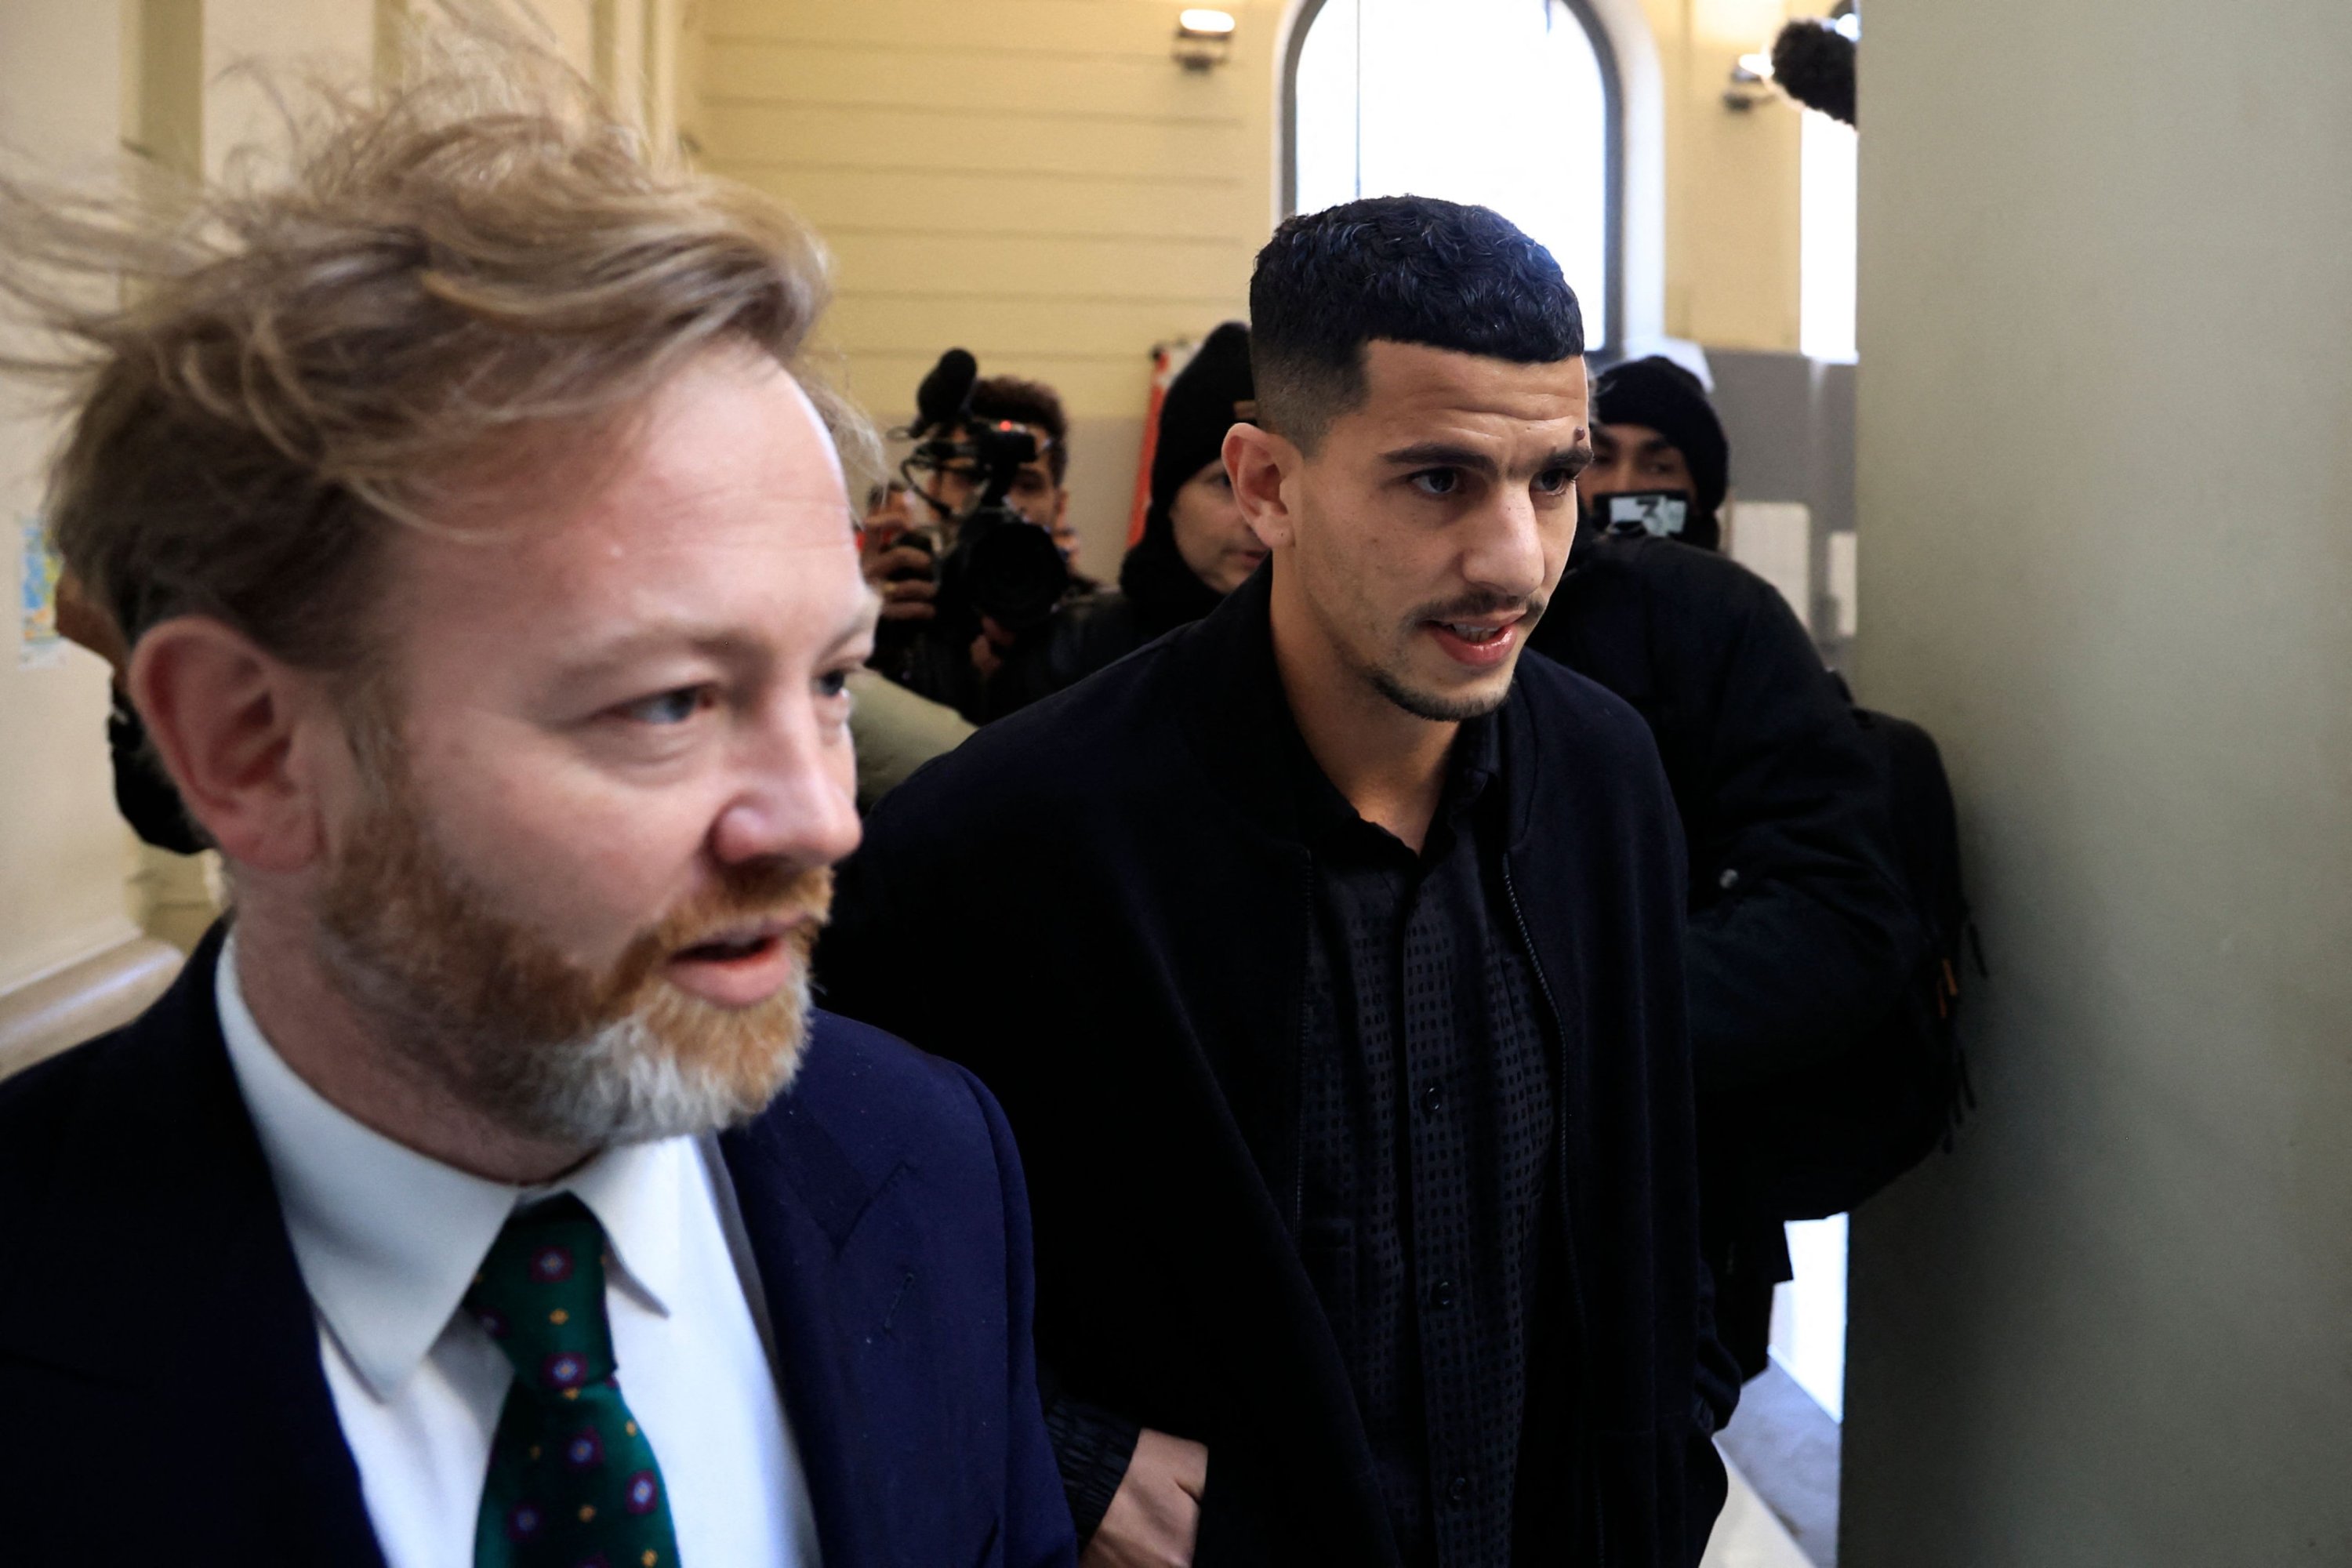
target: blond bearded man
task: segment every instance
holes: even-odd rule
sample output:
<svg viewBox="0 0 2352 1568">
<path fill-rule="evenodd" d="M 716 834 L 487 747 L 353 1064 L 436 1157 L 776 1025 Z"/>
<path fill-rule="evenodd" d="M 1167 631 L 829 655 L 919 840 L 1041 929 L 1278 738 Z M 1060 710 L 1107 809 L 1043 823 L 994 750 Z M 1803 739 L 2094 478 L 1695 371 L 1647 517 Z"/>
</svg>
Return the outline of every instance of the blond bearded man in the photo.
<svg viewBox="0 0 2352 1568">
<path fill-rule="evenodd" d="M 70 434 L 53 477 L 50 514 L 70 569 L 126 635 L 128 689 L 191 816 L 226 862 L 236 905 L 161 1003 L 132 1025 L 0 1086 L 0 1555 L 12 1563 L 798 1564 L 1066 1563 L 1070 1528 L 1041 1426 L 1029 1342 L 1028 1219 L 1014 1151 L 994 1102 L 966 1073 L 810 1007 L 805 960 L 830 902 L 830 866 L 857 842 L 845 688 L 874 630 L 835 451 L 797 358 L 823 296 L 823 263 L 802 231 L 749 197 L 650 163 L 620 125 L 526 59 L 436 82 L 317 128 L 282 185 L 221 198 L 161 247 L 10 195 L 11 289 L 79 353 Z M 90 275 L 128 282 L 129 308 L 77 311 Z"/>
</svg>

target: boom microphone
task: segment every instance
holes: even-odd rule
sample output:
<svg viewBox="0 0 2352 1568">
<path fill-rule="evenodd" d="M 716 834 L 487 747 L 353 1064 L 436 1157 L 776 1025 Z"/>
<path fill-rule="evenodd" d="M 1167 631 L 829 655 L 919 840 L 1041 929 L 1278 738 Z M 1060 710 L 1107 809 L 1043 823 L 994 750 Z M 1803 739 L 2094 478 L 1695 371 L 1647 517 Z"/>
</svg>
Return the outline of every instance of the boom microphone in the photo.
<svg viewBox="0 0 2352 1568">
<path fill-rule="evenodd" d="M 945 352 L 919 386 L 916 434 L 945 428 L 961 421 L 979 374 L 976 358 L 965 349 L 952 348 Z"/>
<path fill-rule="evenodd" d="M 1778 36 L 1771 51 L 1774 81 L 1800 103 L 1856 127 L 1856 44 L 1830 25 L 1802 19 L 1790 22 Z"/>
</svg>

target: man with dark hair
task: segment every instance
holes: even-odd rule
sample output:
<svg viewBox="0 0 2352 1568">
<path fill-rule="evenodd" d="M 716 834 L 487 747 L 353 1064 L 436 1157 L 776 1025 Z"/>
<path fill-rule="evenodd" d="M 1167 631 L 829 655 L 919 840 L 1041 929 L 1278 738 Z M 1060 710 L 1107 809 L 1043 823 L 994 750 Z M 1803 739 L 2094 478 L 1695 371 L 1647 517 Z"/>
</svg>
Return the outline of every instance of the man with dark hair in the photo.
<svg viewBox="0 0 2352 1568">
<path fill-rule="evenodd" d="M 971 423 L 948 418 L 912 431 L 920 439 L 906 467 L 912 489 L 891 486 L 864 520 L 861 561 L 866 576 L 882 598 L 882 630 L 875 668 L 912 691 L 977 723 L 1003 715 L 1066 682 L 1046 678 L 1050 645 L 1069 640 L 1064 610 L 1100 587 L 1075 571 L 1080 541 L 1067 516 L 1067 419 L 1057 393 L 1044 384 L 1010 375 L 974 381 L 963 409 Z M 942 620 L 941 587 L 969 510 L 977 504 L 989 478 L 976 442 L 987 426 L 1014 426 L 1029 437 L 1033 451 L 1013 473 L 1002 502 L 1010 511 L 1046 531 L 1061 555 L 1031 562 L 1019 599 L 1029 605 L 1030 623 L 991 616 L 970 603 Z M 925 529 L 929 541 L 908 538 L 909 526 Z"/>
<path fill-rule="evenodd" d="M 1008 506 L 1052 533 L 1073 572 L 1076 572 L 1080 541 L 1067 516 L 1068 420 L 1055 389 L 1039 381 L 1004 375 L 983 378 L 974 384 L 970 411 L 977 419 L 1012 423 L 1024 428 L 1036 443 L 1037 456 L 1020 468 L 1006 497 Z M 950 515 L 968 500 L 978 477 L 971 473 L 940 471 L 926 496 Z"/>
<path fill-rule="evenodd" d="M 1079 541 L 1067 521 L 1067 417 L 1057 393 L 1045 383 L 1007 375 L 982 378 L 973 384 L 969 410 L 977 419 L 1012 423 L 1024 428 L 1035 442 L 1035 455 L 1019 468 L 1005 497 L 1005 504 L 1032 522 L 1048 529 L 1075 571 Z M 878 507 L 869 509 L 868 524 L 887 515 L 889 521 L 910 521 L 950 528 L 979 490 L 986 477 L 967 458 L 928 463 L 918 470 L 913 492 L 891 485 Z M 920 551 L 896 544 L 897 528 L 874 530 L 866 562 L 866 574 L 883 598 L 885 621 L 920 621 L 931 618 L 937 584 L 920 574 L 903 575 L 930 564 Z M 961 440 L 970 434 L 961 427 L 933 432 L 943 443 Z"/>
<path fill-rule="evenodd" d="M 1725 432 L 1696 375 L 1667 358 L 1654 356 L 1613 366 L 1598 376 L 1593 387 L 1593 465 L 1579 477 L 1578 491 L 1589 531 L 1649 532 L 1711 551 L 1722 545 L 1719 512 L 1727 489 L 1728 450 Z"/>
<path fill-rule="evenodd" d="M 1261 254 L 1251 290 L 1257 422 L 1228 430 L 1223 464 L 1269 562 L 1200 623 L 980 734 L 886 799 L 851 863 L 818 969 L 833 1005 L 959 1056 L 1003 1097 L 1028 1161 L 1038 1224 L 1040 1352 L 1062 1474 L 1093 1563 L 1695 1563 L 1724 1494 L 1711 1438 L 1735 1392 L 1708 1326 L 1697 1243 L 1681 948 L 1684 868 L 1671 800 L 1640 717 L 1600 689 L 1521 650 L 1564 568 L 1575 527 L 1572 479 L 1590 457 L 1580 308 L 1549 255 L 1491 211 L 1421 198 L 1379 198 L 1288 221 Z M 923 984 L 905 983 L 906 953 L 925 954 Z"/>
</svg>

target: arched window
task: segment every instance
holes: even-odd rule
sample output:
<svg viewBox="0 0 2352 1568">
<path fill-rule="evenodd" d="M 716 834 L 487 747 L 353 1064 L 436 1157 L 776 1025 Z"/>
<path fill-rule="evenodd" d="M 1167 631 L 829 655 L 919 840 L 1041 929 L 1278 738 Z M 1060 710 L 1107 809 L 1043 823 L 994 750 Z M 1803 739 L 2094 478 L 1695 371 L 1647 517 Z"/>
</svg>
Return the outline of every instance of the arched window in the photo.
<svg viewBox="0 0 2352 1568">
<path fill-rule="evenodd" d="M 1310 0 L 1293 29 L 1286 81 L 1286 211 L 1312 211 L 1360 196 L 1411 193 L 1489 205 L 1550 249 L 1583 304 L 1589 346 L 1609 345 L 1622 317 L 1620 99 L 1609 41 L 1580 0 Z"/>
</svg>

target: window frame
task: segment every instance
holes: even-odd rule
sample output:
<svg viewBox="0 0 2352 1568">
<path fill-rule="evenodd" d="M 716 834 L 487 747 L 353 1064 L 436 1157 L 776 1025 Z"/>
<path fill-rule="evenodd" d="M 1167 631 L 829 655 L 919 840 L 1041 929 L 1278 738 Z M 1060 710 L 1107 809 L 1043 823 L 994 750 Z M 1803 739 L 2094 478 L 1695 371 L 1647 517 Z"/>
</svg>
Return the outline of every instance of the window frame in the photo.
<svg viewBox="0 0 2352 1568">
<path fill-rule="evenodd" d="M 1603 247 L 1607 273 L 1603 291 L 1609 341 L 1588 344 L 1587 353 L 1605 360 L 1614 354 L 1623 338 L 1625 319 L 1625 118 L 1622 81 L 1613 40 L 1590 0 L 1546 0 L 1548 7 L 1555 5 L 1582 28 L 1595 57 L 1601 82 L 1603 108 Z M 1286 219 L 1297 212 L 1297 72 L 1307 36 L 1329 0 L 1303 0 L 1291 24 L 1281 68 L 1279 124 L 1279 216 Z"/>
</svg>

